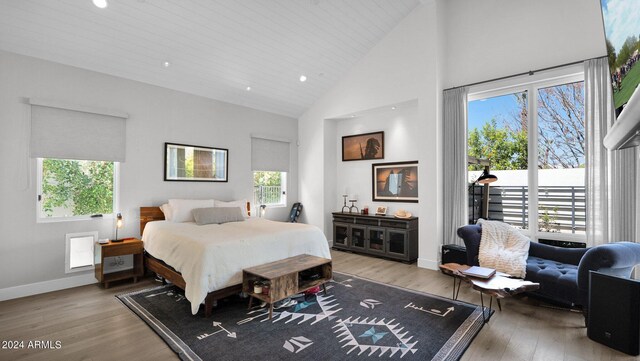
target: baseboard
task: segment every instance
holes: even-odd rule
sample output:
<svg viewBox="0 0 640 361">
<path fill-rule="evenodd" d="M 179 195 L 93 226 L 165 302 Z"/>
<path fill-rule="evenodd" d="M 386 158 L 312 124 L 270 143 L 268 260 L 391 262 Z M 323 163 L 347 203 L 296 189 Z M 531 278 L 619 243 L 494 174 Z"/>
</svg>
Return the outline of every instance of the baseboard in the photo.
<svg viewBox="0 0 640 361">
<path fill-rule="evenodd" d="M 439 269 L 437 261 L 425 259 L 423 258 L 418 258 L 417 262 L 417 266 L 421 268 L 424 268 L 433 270 L 437 270 Z"/>
<path fill-rule="evenodd" d="M 34 283 L 0 289 L 0 301 L 8 300 L 18 298 L 44 293 L 96 283 L 97 281 L 93 273 L 88 273 L 86 274 Z"/>
</svg>

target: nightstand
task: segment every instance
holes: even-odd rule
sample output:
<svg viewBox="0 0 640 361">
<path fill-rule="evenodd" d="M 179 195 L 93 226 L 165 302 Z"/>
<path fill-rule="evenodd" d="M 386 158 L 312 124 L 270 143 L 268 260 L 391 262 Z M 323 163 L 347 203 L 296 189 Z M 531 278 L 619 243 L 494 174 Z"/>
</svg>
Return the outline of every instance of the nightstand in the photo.
<svg viewBox="0 0 640 361">
<path fill-rule="evenodd" d="M 144 273 L 143 256 L 143 241 L 135 239 L 127 239 L 121 242 L 110 242 L 106 244 L 95 243 L 94 253 L 95 261 L 95 276 L 98 281 L 103 284 L 105 288 L 108 288 L 110 282 L 124 279 L 133 278 L 134 282 L 137 282 L 138 277 L 142 277 Z M 103 269 L 104 259 L 108 257 L 124 256 L 125 255 L 133 255 L 133 268 L 127 270 L 114 272 L 105 274 Z"/>
</svg>

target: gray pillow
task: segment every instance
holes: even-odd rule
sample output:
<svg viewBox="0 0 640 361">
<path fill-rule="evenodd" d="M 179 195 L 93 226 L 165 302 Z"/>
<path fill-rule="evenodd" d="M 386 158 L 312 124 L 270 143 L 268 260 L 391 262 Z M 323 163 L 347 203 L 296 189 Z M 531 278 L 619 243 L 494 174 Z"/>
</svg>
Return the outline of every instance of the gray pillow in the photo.
<svg viewBox="0 0 640 361">
<path fill-rule="evenodd" d="M 239 207 L 212 207 L 208 208 L 199 208 L 193 209 L 192 213 L 195 219 L 195 221 L 198 225 L 215 224 L 220 224 L 230 222 L 243 221 L 244 219 L 241 208 Z"/>
</svg>

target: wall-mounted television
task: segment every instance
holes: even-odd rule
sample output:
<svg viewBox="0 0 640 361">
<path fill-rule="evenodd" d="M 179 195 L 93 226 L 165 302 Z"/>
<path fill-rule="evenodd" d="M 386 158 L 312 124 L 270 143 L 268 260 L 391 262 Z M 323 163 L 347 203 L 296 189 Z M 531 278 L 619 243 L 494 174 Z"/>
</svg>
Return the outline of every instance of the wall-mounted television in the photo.
<svg viewBox="0 0 640 361">
<path fill-rule="evenodd" d="M 605 146 L 610 149 L 620 149 L 640 145 L 640 91 L 638 91 L 640 82 L 640 0 L 601 0 L 601 4 L 606 41 L 606 45 L 613 92 L 613 101 L 616 112 L 617 120 L 612 128 L 607 134 L 604 141 Z"/>
</svg>

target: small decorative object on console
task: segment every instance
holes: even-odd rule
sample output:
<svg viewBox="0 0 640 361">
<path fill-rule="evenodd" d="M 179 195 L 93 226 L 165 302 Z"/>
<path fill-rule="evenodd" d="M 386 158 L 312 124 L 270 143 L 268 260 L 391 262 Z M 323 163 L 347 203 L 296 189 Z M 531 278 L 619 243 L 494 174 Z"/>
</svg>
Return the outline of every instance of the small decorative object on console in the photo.
<svg viewBox="0 0 640 361">
<path fill-rule="evenodd" d="M 342 208 L 342 212 L 345 213 L 348 211 L 349 211 L 349 207 L 347 205 L 347 201 L 348 195 L 342 195 L 342 196 L 344 200 L 343 206 Z"/>
<path fill-rule="evenodd" d="M 399 209 L 394 213 L 394 217 L 399 218 L 407 219 L 412 217 L 412 215 L 411 213 L 406 211 L 403 209 Z"/>
<path fill-rule="evenodd" d="M 387 211 L 387 207 L 385 206 L 378 206 L 376 209 L 376 215 L 386 215 Z"/>
</svg>

